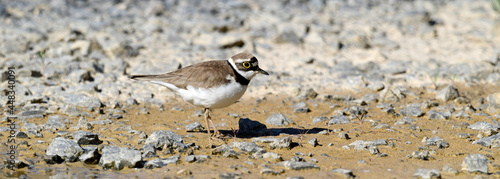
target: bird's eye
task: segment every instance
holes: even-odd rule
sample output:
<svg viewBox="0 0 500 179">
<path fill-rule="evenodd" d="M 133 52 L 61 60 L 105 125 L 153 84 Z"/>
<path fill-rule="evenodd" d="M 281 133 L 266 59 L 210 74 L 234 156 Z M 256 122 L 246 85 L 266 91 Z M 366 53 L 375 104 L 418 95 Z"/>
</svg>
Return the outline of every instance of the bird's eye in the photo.
<svg viewBox="0 0 500 179">
<path fill-rule="evenodd" d="M 251 63 L 249 62 L 243 62 L 243 67 L 246 68 L 250 68 L 251 67 Z"/>
</svg>

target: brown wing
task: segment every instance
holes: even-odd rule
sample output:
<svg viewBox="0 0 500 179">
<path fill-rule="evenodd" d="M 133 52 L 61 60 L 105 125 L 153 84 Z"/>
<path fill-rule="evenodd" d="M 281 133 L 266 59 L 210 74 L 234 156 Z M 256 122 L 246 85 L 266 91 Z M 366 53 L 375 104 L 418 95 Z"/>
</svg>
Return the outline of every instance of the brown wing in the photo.
<svg viewBox="0 0 500 179">
<path fill-rule="evenodd" d="M 163 74 L 157 75 L 134 75 L 129 78 L 133 79 L 152 81 L 160 81 L 172 84 L 180 88 L 186 89 L 187 86 L 190 85 L 196 88 L 202 87 L 205 88 L 210 88 L 214 86 L 230 82 L 226 78 L 228 74 L 234 76 L 234 72 L 226 60 L 219 60 L 217 61 L 209 61 L 200 63 L 193 65 L 171 72 Z"/>
</svg>

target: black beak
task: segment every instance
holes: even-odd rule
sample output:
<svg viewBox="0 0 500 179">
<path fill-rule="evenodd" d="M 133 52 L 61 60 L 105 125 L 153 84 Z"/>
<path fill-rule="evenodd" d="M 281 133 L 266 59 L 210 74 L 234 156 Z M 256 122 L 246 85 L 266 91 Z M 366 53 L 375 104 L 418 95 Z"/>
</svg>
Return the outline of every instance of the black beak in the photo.
<svg viewBox="0 0 500 179">
<path fill-rule="evenodd" d="M 259 67 L 258 72 L 265 75 L 269 75 L 269 73 L 260 68 Z"/>
</svg>

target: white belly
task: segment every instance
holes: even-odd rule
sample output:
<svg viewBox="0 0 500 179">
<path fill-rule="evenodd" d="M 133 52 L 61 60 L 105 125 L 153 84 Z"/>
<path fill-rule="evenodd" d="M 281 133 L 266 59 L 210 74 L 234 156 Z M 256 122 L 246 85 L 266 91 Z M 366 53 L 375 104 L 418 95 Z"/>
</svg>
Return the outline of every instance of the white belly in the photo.
<svg viewBox="0 0 500 179">
<path fill-rule="evenodd" d="M 187 86 L 187 90 L 183 89 L 178 89 L 177 94 L 183 98 L 183 100 L 192 104 L 199 107 L 212 109 L 223 108 L 233 104 L 245 93 L 247 87 L 235 82 L 230 83 L 219 87 L 209 88 L 210 89 L 195 88 L 191 86 Z"/>
</svg>

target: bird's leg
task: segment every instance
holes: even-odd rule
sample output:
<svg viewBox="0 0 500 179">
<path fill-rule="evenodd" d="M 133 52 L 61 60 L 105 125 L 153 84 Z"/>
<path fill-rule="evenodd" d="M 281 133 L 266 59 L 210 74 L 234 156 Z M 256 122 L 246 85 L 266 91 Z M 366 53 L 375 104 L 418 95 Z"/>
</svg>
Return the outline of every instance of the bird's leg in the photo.
<svg viewBox="0 0 500 179">
<path fill-rule="evenodd" d="M 208 119 L 209 120 L 211 124 L 214 129 L 214 136 L 216 137 L 220 135 L 220 132 L 218 131 L 213 123 L 213 120 L 212 122 L 210 115 Z"/>
<path fill-rule="evenodd" d="M 204 111 L 204 115 L 206 123 L 207 131 L 208 135 L 209 133 L 209 138 L 212 138 L 210 137 L 211 135 L 209 123 L 209 119 L 211 121 L 209 114 L 209 112 L 208 108 L 205 108 Z"/>
</svg>

